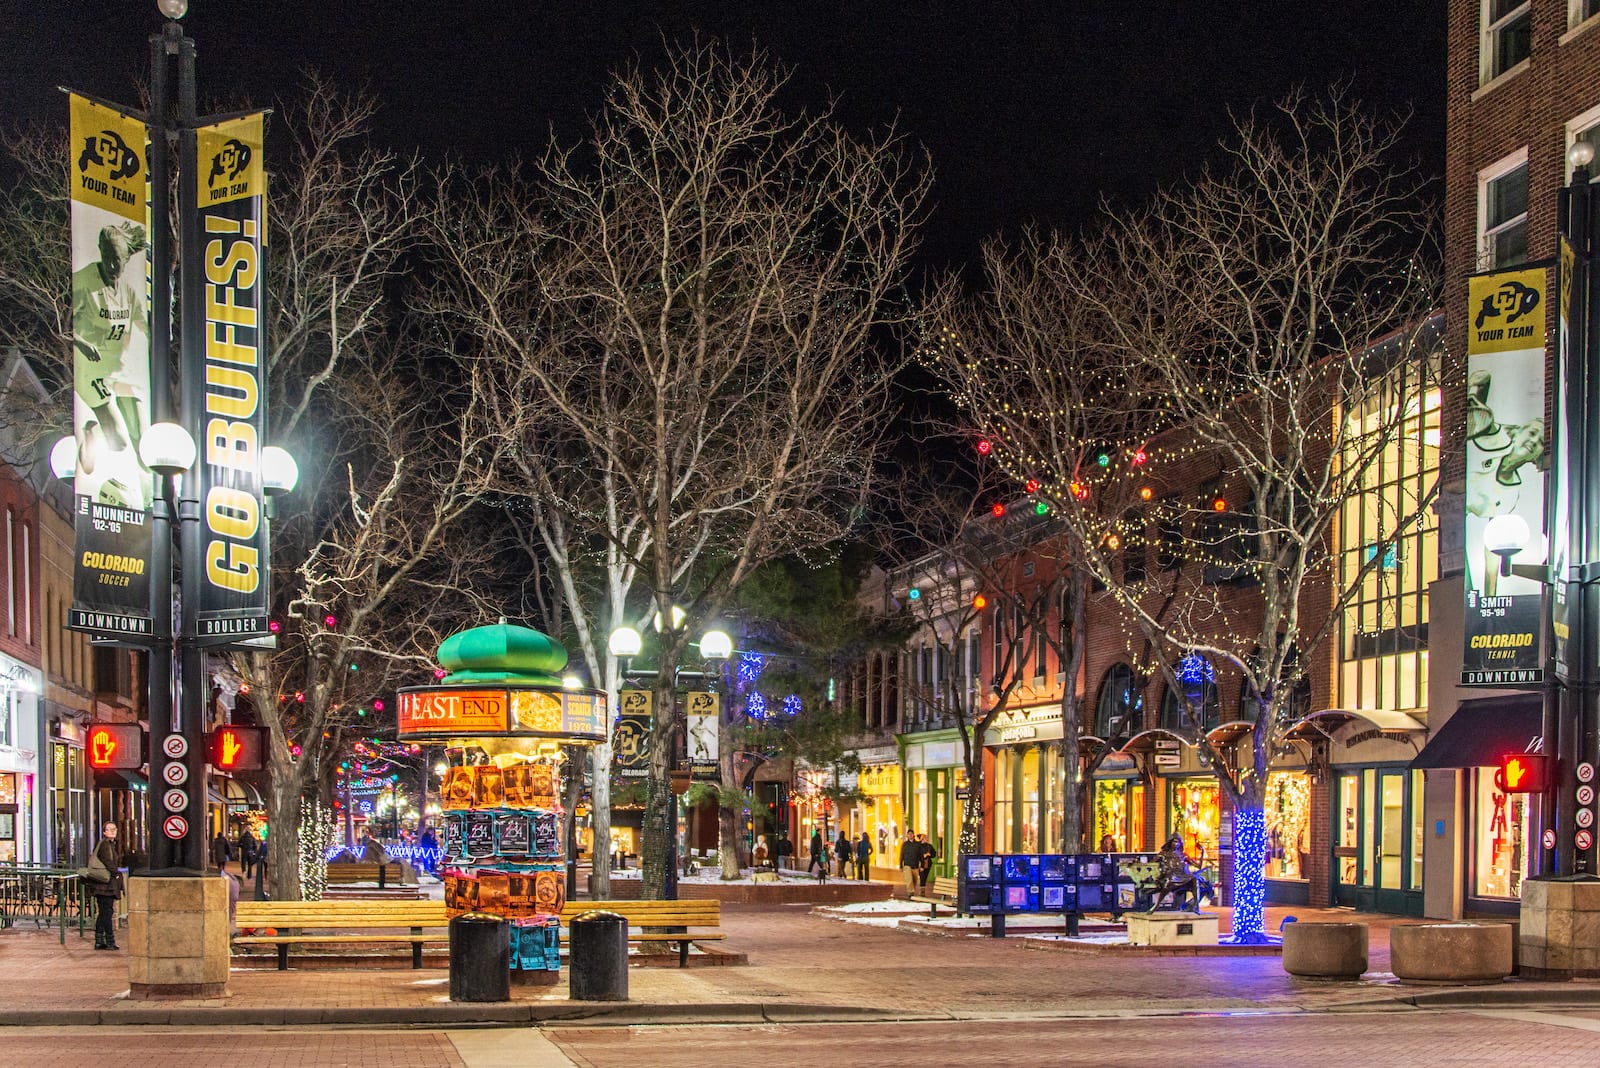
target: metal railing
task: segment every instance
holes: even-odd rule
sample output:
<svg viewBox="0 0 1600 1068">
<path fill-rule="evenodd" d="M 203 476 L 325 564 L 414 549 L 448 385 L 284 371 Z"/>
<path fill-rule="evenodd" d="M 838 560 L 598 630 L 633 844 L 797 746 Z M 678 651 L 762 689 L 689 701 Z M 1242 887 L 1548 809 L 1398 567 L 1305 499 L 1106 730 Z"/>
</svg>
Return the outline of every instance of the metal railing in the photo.
<svg viewBox="0 0 1600 1068">
<path fill-rule="evenodd" d="M 36 930 L 53 926 L 59 929 L 59 940 L 64 946 L 67 927 L 76 924 L 80 938 L 94 921 L 95 906 L 86 881 L 73 869 L 20 863 L 0 863 L 0 928 L 12 928 L 31 920 Z"/>
</svg>

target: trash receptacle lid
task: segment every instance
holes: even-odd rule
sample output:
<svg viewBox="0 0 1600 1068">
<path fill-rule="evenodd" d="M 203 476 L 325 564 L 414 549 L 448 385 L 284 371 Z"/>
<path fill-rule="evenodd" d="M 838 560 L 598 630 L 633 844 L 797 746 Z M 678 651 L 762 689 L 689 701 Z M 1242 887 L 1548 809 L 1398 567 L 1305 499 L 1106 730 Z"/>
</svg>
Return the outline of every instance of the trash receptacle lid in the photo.
<svg viewBox="0 0 1600 1068">
<path fill-rule="evenodd" d="M 573 918 L 572 922 L 590 922 L 594 921 L 627 923 L 627 918 L 621 914 L 607 910 L 596 909 L 584 912 Z"/>
<path fill-rule="evenodd" d="M 498 915 L 486 912 L 467 912 L 452 918 L 451 922 L 484 923 L 508 923 L 509 921 Z"/>
</svg>

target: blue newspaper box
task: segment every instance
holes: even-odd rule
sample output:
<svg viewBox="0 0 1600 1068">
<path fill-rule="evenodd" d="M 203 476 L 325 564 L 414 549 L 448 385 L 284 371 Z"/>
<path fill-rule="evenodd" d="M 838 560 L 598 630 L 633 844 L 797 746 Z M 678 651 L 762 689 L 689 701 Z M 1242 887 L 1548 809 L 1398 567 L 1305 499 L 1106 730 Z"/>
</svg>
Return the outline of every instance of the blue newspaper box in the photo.
<svg viewBox="0 0 1600 1068">
<path fill-rule="evenodd" d="M 1004 911 L 1001 887 L 1001 867 L 998 862 L 1001 858 L 990 855 L 970 855 L 963 857 L 958 872 L 958 894 L 959 910 L 968 914 L 990 914 Z"/>
<path fill-rule="evenodd" d="M 1006 912 L 1037 912 L 1040 907 L 1040 857 L 1036 855 L 1007 855 L 1003 858 L 1003 904 Z"/>
</svg>

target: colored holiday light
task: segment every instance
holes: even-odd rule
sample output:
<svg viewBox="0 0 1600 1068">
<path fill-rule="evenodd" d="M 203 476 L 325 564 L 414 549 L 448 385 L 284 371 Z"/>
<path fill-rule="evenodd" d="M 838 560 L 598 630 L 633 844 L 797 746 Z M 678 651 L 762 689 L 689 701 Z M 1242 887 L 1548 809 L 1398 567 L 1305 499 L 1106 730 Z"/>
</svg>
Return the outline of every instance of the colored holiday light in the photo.
<svg viewBox="0 0 1600 1068">
<path fill-rule="evenodd" d="M 1141 448 L 1134 451 L 1131 458 L 1134 466 L 1142 466 L 1148 461 L 1148 453 Z"/>
<path fill-rule="evenodd" d="M 1040 487 L 1040 482 L 1036 479 L 1028 479 L 1025 483 L 1025 491 L 1029 494 L 1036 493 Z"/>
<path fill-rule="evenodd" d="M 916 601 L 921 599 L 922 594 L 919 588 L 913 587 L 909 589 L 908 598 L 913 601 Z"/>
<path fill-rule="evenodd" d="M 992 443 L 987 439 L 980 439 L 977 443 L 976 447 L 978 454 L 988 456 L 992 451 Z"/>
<path fill-rule="evenodd" d="M 996 502 L 991 508 L 991 513 L 994 517 L 999 518 L 1004 516 L 1006 510 L 1004 504 Z"/>
<path fill-rule="evenodd" d="M 269 631 L 275 634 L 280 632 L 282 628 L 281 624 L 277 620 L 269 621 Z"/>
<path fill-rule="evenodd" d="M 1121 545 L 1121 538 L 1114 532 L 1107 535 L 1105 542 L 1107 549 L 1112 552 L 1117 551 Z"/>
<path fill-rule="evenodd" d="M 323 621 L 325 625 L 330 628 L 336 627 L 338 622 L 337 617 L 332 614 L 326 614 Z"/>
<path fill-rule="evenodd" d="M 977 594 L 973 600 L 973 608 L 981 610 L 988 606 L 987 598 L 981 594 Z"/>
<path fill-rule="evenodd" d="M 372 702 L 373 709 L 379 712 L 383 712 L 386 706 L 383 700 L 379 699 Z"/>
<path fill-rule="evenodd" d="M 1042 500 L 1035 505 L 1035 511 L 1037 515 L 1044 515 L 1048 513 L 1049 507 L 1047 503 Z"/>
<path fill-rule="evenodd" d="M 1225 498 L 1219 496 L 1214 499 L 1212 503 L 1213 510 L 1220 513 L 1227 511 L 1227 503 Z"/>
<path fill-rule="evenodd" d="M 1139 494 L 1140 499 L 1147 502 L 1153 499 L 1153 489 L 1148 486 L 1140 487 Z"/>
<path fill-rule="evenodd" d="M 1235 808 L 1234 815 L 1233 935 L 1227 941 L 1236 944 L 1262 944 L 1268 941 L 1264 925 L 1265 873 L 1267 855 L 1267 839 L 1265 815 L 1261 809 Z"/>
</svg>

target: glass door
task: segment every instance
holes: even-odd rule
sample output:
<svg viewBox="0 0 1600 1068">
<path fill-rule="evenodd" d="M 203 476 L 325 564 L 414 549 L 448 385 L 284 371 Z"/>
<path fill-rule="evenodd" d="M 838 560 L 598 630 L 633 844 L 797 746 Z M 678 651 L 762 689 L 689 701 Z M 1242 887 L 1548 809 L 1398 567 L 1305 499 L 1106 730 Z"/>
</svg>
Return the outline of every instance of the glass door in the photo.
<svg viewBox="0 0 1600 1068">
<path fill-rule="evenodd" d="M 1421 776 L 1402 767 L 1379 767 L 1341 773 L 1336 777 L 1333 804 L 1333 898 L 1336 905 L 1399 915 L 1421 915 Z"/>
</svg>

